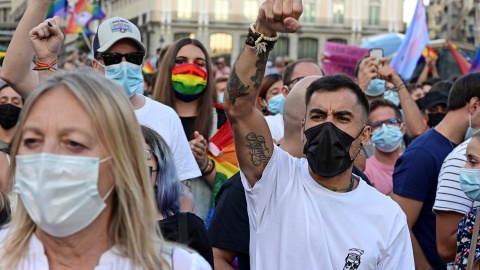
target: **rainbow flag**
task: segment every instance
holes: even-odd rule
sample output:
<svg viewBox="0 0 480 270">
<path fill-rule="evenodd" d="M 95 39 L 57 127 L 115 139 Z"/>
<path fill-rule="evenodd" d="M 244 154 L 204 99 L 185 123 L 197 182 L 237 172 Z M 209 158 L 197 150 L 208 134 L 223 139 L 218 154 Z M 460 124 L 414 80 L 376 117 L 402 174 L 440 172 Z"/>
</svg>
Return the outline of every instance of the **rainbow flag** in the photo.
<svg viewBox="0 0 480 270">
<path fill-rule="evenodd" d="M 65 34 L 77 34 L 84 33 L 87 35 L 94 35 L 95 33 L 89 29 L 89 24 L 94 20 L 101 20 L 105 18 L 105 13 L 101 9 L 101 7 L 97 4 L 90 4 L 85 0 L 79 0 L 75 6 L 74 10 L 70 18 L 69 23 L 65 31 Z"/>
<path fill-rule="evenodd" d="M 469 73 L 474 72 L 480 71 L 480 46 L 478 50 L 477 48 L 477 51 L 473 60 L 471 63 L 471 67 L 470 68 Z"/>
<path fill-rule="evenodd" d="M 208 148 L 209 152 L 208 157 L 215 162 L 216 169 L 217 173 L 212 191 L 212 194 L 209 213 L 206 224 L 208 229 L 209 224 L 214 212 L 215 204 L 215 198 L 218 191 L 225 181 L 226 181 L 239 171 L 238 163 L 234 144 L 233 135 L 229 122 L 227 121 L 215 134 L 210 140 Z M 219 108 L 223 108 L 223 106 L 216 104 L 215 107 Z"/>
<path fill-rule="evenodd" d="M 406 80 L 411 78 L 424 48 L 429 42 L 429 37 L 427 24 L 425 7 L 423 1 L 424 0 L 418 0 L 416 6 L 415 12 L 409 27 L 408 28 L 404 39 L 401 45 L 391 63 L 391 65 L 402 78 Z"/>
<path fill-rule="evenodd" d="M 146 61 L 146 63 L 143 67 L 142 70 L 144 74 L 151 74 L 155 71 L 154 70 L 149 61 Z"/>
<path fill-rule="evenodd" d="M 467 58 L 460 52 L 456 45 L 447 40 L 447 42 L 448 46 L 456 61 L 463 75 L 467 74 L 469 71 L 471 67 L 471 65 Z"/>
<path fill-rule="evenodd" d="M 435 51 L 434 49 L 429 46 L 426 46 L 423 51 L 422 54 L 423 57 L 427 57 L 428 55 L 436 60 L 438 60 L 438 55 Z"/>
<path fill-rule="evenodd" d="M 61 18 L 62 18 L 66 17 L 69 13 L 69 5 L 68 0 L 55 0 L 50 6 L 47 12 L 46 19 L 51 18 L 55 17 L 53 16 L 58 16 Z"/>
</svg>

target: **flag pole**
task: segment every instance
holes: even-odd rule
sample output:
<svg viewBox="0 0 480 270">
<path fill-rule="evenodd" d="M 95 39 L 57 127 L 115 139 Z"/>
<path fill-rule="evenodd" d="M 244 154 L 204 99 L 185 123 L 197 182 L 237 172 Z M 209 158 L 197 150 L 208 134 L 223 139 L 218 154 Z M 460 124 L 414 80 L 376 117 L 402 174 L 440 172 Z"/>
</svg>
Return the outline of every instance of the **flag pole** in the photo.
<svg viewBox="0 0 480 270">
<path fill-rule="evenodd" d="M 450 39 L 455 33 L 459 28 L 460 26 L 466 18 L 474 8 L 475 7 L 472 7 L 466 12 L 458 22 L 455 28 L 452 30 L 447 38 L 444 43 L 442 49 L 446 46 L 447 42 L 447 40 L 451 40 Z"/>
</svg>

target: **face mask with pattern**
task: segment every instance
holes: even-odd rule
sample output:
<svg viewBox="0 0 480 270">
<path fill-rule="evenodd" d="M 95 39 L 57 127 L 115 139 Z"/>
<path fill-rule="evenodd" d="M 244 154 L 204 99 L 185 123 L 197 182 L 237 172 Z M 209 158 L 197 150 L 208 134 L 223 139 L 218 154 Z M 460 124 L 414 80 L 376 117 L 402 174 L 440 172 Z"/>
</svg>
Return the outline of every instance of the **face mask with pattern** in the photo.
<svg viewBox="0 0 480 270">
<path fill-rule="evenodd" d="M 182 64 L 184 65 L 175 66 L 172 71 L 172 82 L 176 97 L 181 100 L 185 102 L 191 102 L 197 99 L 202 95 L 206 88 L 208 76 L 207 72 L 202 69 L 195 64 Z"/>
</svg>

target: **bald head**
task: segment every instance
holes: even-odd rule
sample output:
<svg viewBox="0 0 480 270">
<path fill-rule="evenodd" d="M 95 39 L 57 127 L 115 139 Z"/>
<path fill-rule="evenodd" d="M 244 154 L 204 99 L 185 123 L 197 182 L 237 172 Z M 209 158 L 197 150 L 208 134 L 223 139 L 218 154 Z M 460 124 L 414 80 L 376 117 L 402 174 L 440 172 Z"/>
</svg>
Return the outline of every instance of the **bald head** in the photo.
<svg viewBox="0 0 480 270">
<path fill-rule="evenodd" d="M 323 76 L 309 76 L 298 82 L 293 88 L 290 92 L 285 101 L 283 110 L 284 128 L 284 140 L 288 140 L 292 139 L 299 140 L 301 132 L 302 127 L 301 122 L 305 117 L 306 106 L 305 103 L 305 95 L 307 87 L 314 81 Z"/>
</svg>

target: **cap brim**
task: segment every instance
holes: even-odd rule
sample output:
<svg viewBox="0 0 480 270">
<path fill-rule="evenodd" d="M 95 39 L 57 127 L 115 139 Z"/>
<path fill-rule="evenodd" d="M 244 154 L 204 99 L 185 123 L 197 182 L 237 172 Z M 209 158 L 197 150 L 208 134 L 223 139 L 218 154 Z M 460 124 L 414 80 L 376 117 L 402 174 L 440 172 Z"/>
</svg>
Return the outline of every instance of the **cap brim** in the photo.
<svg viewBox="0 0 480 270">
<path fill-rule="evenodd" d="M 447 101 L 437 100 L 438 101 L 434 101 L 428 104 L 424 104 L 424 108 L 428 110 L 429 110 L 436 106 L 440 104 L 445 104 L 443 105 L 447 106 Z"/>
<path fill-rule="evenodd" d="M 122 39 L 129 39 L 137 43 L 137 44 L 141 50 L 145 53 L 146 53 L 146 48 L 143 43 L 140 42 L 136 39 L 132 37 L 124 36 L 120 36 L 106 42 L 105 44 L 97 49 L 97 52 L 104 52 L 108 50 L 113 44 Z"/>
</svg>

